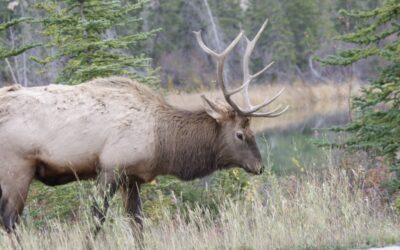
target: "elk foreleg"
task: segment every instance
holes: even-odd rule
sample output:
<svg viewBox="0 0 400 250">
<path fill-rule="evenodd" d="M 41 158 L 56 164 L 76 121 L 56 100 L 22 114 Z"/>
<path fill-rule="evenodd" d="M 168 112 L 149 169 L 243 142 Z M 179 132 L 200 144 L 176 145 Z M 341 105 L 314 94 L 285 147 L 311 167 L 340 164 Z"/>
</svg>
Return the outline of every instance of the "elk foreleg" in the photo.
<svg viewBox="0 0 400 250">
<path fill-rule="evenodd" d="M 93 233 L 95 237 L 100 230 L 106 218 L 107 210 L 108 210 L 110 201 L 114 195 L 117 189 L 117 180 L 115 175 L 113 172 L 103 171 L 98 175 L 97 182 L 97 189 L 99 193 L 99 196 L 93 199 L 92 211 L 95 221 L 95 228 Z"/>
<path fill-rule="evenodd" d="M 30 163 L 31 162 L 26 162 L 17 158 L 9 160 L 9 166 L 5 166 L 10 170 L 6 174 L 0 177 L 1 188 L 0 207 L 0 221 L 3 226 L 8 233 L 13 232 L 21 214 L 23 210 L 27 196 L 29 187 L 34 175 L 34 171 Z"/>
<path fill-rule="evenodd" d="M 143 182 L 139 179 L 135 177 L 134 178 L 130 178 L 128 183 L 125 183 L 125 184 L 122 191 L 123 195 L 123 198 L 126 211 L 136 224 L 136 227 L 140 230 L 142 230 L 143 226 L 142 213 L 142 206 L 140 196 L 140 187 Z"/>
<path fill-rule="evenodd" d="M 141 249 L 143 249 L 143 231 L 142 233 L 143 227 L 142 206 L 140 196 L 140 187 L 143 181 L 136 177 L 129 177 L 123 184 L 122 191 L 122 195 L 125 207 L 127 213 L 131 218 L 132 229 L 134 234 L 134 237 L 138 243 Z"/>
</svg>

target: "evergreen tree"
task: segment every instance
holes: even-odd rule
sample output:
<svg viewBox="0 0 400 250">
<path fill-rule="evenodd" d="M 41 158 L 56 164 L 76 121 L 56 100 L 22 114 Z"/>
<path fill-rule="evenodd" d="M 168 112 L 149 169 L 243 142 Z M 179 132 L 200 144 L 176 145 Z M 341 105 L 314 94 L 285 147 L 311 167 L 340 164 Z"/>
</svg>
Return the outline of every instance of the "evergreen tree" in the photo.
<svg viewBox="0 0 400 250">
<path fill-rule="evenodd" d="M 284 6 L 285 16 L 289 23 L 288 27 L 293 34 L 293 39 L 292 43 L 295 45 L 296 55 L 295 64 L 299 69 L 304 70 L 308 65 L 308 59 L 312 54 L 319 46 L 320 41 L 319 26 L 320 17 L 318 11 L 318 1 L 312 0 L 286 0 L 282 2 Z"/>
<path fill-rule="evenodd" d="M 335 2 L 336 1 L 326 0 L 319 0 L 317 6 L 317 13 L 318 17 L 317 20 L 319 29 L 318 32 L 320 39 L 320 43 L 330 42 L 334 36 L 338 35 L 336 28 L 335 24 L 336 24 L 335 14 L 337 13 Z"/>
<path fill-rule="evenodd" d="M 34 63 L 29 61 L 29 55 L 33 52 L 31 49 L 41 46 L 41 40 L 36 41 L 32 39 L 32 33 L 28 31 L 28 27 L 36 26 L 34 17 L 30 17 L 30 13 L 26 9 L 26 4 L 18 1 L 10 1 L 0 5 L 0 55 L 0 79 L 5 83 L 18 83 L 27 86 L 29 81 L 28 78 L 32 75 L 28 68 Z"/>
<path fill-rule="evenodd" d="M 331 13 L 338 13 L 334 14 L 336 29 L 340 34 L 344 33 L 348 33 L 355 29 L 359 23 L 365 21 L 361 19 L 353 18 L 348 15 L 340 15 L 341 10 L 353 11 L 362 10 L 368 10 L 373 9 L 378 7 L 380 1 L 372 0 L 362 0 L 364 1 L 356 0 L 336 0 L 334 3 L 334 11 Z"/>
<path fill-rule="evenodd" d="M 40 44 L 36 43 L 28 44 L 24 44 L 15 48 L 11 48 L 7 45 L 3 43 L 4 44 L 0 44 L 0 60 L 4 59 L 21 54 L 30 49 L 40 46 Z M 15 19 L 0 24 L 0 32 L 4 32 L 11 27 L 15 26 L 22 23 L 32 22 L 34 20 L 31 18 L 26 17 L 23 17 Z"/>
<path fill-rule="evenodd" d="M 378 78 L 362 89 L 362 94 L 354 99 L 353 108 L 356 114 L 355 118 L 344 130 L 350 132 L 351 136 L 344 144 L 348 149 L 363 150 L 367 150 L 381 156 L 385 156 L 392 164 L 392 170 L 396 173 L 397 179 L 391 183 L 392 190 L 400 189 L 400 42 L 399 38 L 400 30 L 400 25 L 398 22 L 400 15 L 400 0 L 386 0 L 383 5 L 375 9 L 367 11 L 341 11 L 346 16 L 358 19 L 364 24 L 355 31 L 338 37 L 339 40 L 358 45 L 357 48 L 342 51 L 335 55 L 327 57 L 322 62 L 333 65 L 349 65 L 365 58 L 376 56 L 386 61 L 386 66 L 381 70 Z"/>
<path fill-rule="evenodd" d="M 320 1 L 310 0 L 284 0 L 280 1 L 272 0 L 249 0 L 248 8 L 245 15 L 246 25 L 246 30 L 250 30 L 253 35 L 257 28 L 255 24 L 260 23 L 268 17 L 270 21 L 264 36 L 260 38 L 258 46 L 255 50 L 255 59 L 258 65 L 261 56 L 264 60 L 275 60 L 275 65 L 269 72 L 279 76 L 281 80 L 300 71 L 308 71 L 309 60 L 318 48 L 331 37 L 335 34 L 335 28 L 330 13 L 334 7 L 331 1 L 325 0 Z M 259 49 L 266 51 L 263 55 Z"/>
<path fill-rule="evenodd" d="M 64 67 L 57 80 L 58 83 L 77 84 L 98 77 L 104 77 L 112 75 L 124 75 L 154 84 L 156 80 L 150 67 L 150 59 L 140 52 L 135 55 L 131 55 L 125 52 L 127 49 L 137 47 L 152 35 L 155 31 L 139 32 L 129 35 L 112 36 L 108 33 L 120 26 L 139 21 L 138 12 L 143 7 L 144 1 L 139 1 L 135 4 L 125 4 L 119 0 L 108 1 L 104 0 L 70 0 L 60 1 L 48 0 L 37 5 L 38 9 L 45 12 L 45 16 L 42 21 L 44 35 L 49 37 L 50 42 L 44 46 L 49 49 L 54 48 L 56 53 L 42 60 L 35 58 L 37 62 L 44 64 L 62 59 L 65 63 Z"/>
<path fill-rule="evenodd" d="M 171 1 L 160 1 L 149 6 L 145 17 L 149 27 L 152 28 L 160 28 L 160 31 L 155 34 L 154 45 L 155 45 L 152 51 L 152 58 L 157 59 L 164 53 L 167 51 L 174 51 L 188 46 L 188 42 L 185 38 L 189 35 L 192 40 L 193 38 L 193 34 L 187 34 L 189 29 L 188 25 L 184 18 L 183 11 L 185 3 L 181 0 L 173 0 Z"/>
<path fill-rule="evenodd" d="M 294 43 L 293 32 L 291 31 L 289 22 L 285 15 L 285 11 L 282 2 L 273 0 L 250 0 L 245 16 L 245 29 L 249 37 L 253 37 L 260 27 L 261 24 L 268 18 L 269 22 L 265 32 L 263 33 L 258 42 L 254 52 L 253 60 L 256 68 L 259 68 L 274 60 L 275 63 L 273 67 L 268 70 L 269 74 L 273 74 L 273 78 L 278 77 L 277 74 L 282 73 L 284 74 L 293 70 L 293 65 L 296 60 L 296 53 Z"/>
<path fill-rule="evenodd" d="M 241 27 L 239 26 L 242 18 L 242 11 L 240 5 L 240 0 L 212 1 L 208 0 L 211 9 L 213 13 L 214 17 L 217 21 L 220 27 L 220 33 L 225 37 L 221 37 L 225 40 L 225 44 L 231 42 L 237 35 Z M 199 4 L 200 6 L 204 5 L 203 0 Z"/>
</svg>

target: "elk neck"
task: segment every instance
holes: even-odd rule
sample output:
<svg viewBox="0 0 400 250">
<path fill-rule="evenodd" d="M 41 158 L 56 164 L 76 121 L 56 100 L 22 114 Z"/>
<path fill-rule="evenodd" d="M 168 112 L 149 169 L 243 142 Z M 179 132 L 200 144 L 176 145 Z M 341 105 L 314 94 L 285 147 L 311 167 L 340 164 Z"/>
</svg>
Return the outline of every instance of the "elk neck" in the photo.
<svg viewBox="0 0 400 250">
<path fill-rule="evenodd" d="M 181 110 L 170 106 L 158 112 L 156 131 L 157 139 L 155 163 L 159 174 L 166 175 L 172 175 L 184 180 L 190 180 L 205 176 L 220 168 L 218 164 L 218 137 L 220 128 L 216 121 L 207 114 L 204 110 L 193 111 Z"/>
</svg>

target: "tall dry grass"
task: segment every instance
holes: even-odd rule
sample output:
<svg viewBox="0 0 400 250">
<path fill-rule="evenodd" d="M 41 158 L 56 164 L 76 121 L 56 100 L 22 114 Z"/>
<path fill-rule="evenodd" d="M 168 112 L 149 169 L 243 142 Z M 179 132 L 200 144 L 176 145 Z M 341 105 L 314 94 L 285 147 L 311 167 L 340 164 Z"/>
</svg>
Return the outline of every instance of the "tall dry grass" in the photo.
<svg viewBox="0 0 400 250">
<path fill-rule="evenodd" d="M 330 166 L 323 174 L 308 174 L 300 178 L 278 178 L 272 175 L 253 178 L 253 185 L 244 199 L 236 200 L 228 198 L 219 205 L 217 216 L 209 210 L 199 207 L 180 212 L 163 211 L 163 216 L 157 221 L 145 219 L 144 241 L 145 249 L 346 249 L 400 243 L 400 217 L 387 205 L 376 206 L 367 199 L 361 190 L 351 188 L 350 182 L 343 171 Z M 67 223 L 56 220 L 49 221 L 44 228 L 36 228 L 28 221 L 18 229 L 22 249 L 86 249 L 86 239 L 90 225 L 88 214 L 84 212 L 78 222 Z M 112 209 L 102 232 L 93 242 L 94 249 L 134 249 L 138 247 L 130 227 L 129 221 L 120 209 Z M 0 236 L 0 249 L 13 249 L 12 241 L 3 232 Z"/>
<path fill-rule="evenodd" d="M 279 97 L 277 102 L 289 105 L 295 110 L 310 107 L 315 103 L 324 101 L 327 106 L 329 102 L 335 102 L 348 99 L 349 95 L 358 93 L 360 84 L 356 82 L 352 82 L 340 84 L 337 83 L 309 84 L 299 81 L 291 84 L 261 84 L 250 88 L 249 93 L 250 99 L 255 103 L 261 103 L 266 97 L 271 97 L 283 87 L 285 87 L 283 94 Z M 191 93 L 179 92 L 170 91 L 166 98 L 173 104 L 187 108 L 196 108 L 202 105 L 200 95 L 204 94 L 208 97 L 213 98 L 223 98 L 221 91 L 216 89 L 212 90 L 204 89 L 200 89 L 199 91 Z M 239 93 L 233 96 L 233 98 L 240 103 L 241 101 L 241 94 Z M 350 93 L 349 86 L 351 85 L 351 91 Z"/>
</svg>

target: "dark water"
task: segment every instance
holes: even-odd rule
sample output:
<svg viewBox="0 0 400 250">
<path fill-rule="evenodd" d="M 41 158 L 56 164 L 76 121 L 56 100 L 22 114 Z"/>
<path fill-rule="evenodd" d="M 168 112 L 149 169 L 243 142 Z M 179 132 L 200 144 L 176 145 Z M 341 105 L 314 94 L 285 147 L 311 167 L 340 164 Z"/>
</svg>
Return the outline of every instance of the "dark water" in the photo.
<svg viewBox="0 0 400 250">
<path fill-rule="evenodd" d="M 317 139 L 327 139 L 331 140 L 335 138 L 335 133 L 327 131 L 323 129 L 346 124 L 349 120 L 347 112 L 337 112 L 323 115 L 318 115 L 302 121 L 296 124 L 272 130 L 266 130 L 258 134 L 258 142 L 265 164 L 271 168 L 273 172 L 279 175 L 287 175 L 302 172 L 308 169 L 315 168 L 321 168 L 326 161 L 327 155 L 326 149 L 320 148 L 313 142 Z"/>
</svg>

